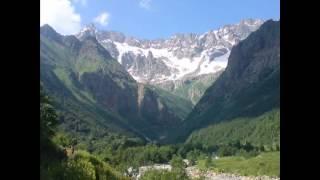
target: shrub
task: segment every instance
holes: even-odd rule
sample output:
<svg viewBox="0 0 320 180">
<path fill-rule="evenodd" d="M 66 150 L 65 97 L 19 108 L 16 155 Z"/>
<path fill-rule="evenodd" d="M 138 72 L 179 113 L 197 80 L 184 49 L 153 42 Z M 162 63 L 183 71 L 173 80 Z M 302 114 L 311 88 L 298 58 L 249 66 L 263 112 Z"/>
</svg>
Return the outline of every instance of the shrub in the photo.
<svg viewBox="0 0 320 180">
<path fill-rule="evenodd" d="M 73 159 L 69 161 L 67 167 L 67 176 L 69 179 L 86 180 L 94 180 L 96 179 L 95 168 L 88 160 L 84 159 Z"/>
</svg>

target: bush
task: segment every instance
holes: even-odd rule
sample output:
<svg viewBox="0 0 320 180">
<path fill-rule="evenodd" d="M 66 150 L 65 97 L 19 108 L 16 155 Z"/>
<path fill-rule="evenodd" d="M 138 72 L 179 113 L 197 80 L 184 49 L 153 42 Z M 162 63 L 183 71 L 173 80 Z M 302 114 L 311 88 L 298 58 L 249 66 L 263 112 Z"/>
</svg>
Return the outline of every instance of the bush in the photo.
<svg viewBox="0 0 320 180">
<path fill-rule="evenodd" d="M 221 146 L 218 151 L 218 155 L 221 156 L 231 156 L 236 154 L 237 150 L 236 148 L 231 146 L 225 145 L 223 146 Z"/>
<path fill-rule="evenodd" d="M 174 155 L 171 161 L 170 160 L 170 164 L 172 167 L 172 173 L 174 173 L 176 178 L 181 179 L 188 179 L 185 169 L 186 166 L 182 158 L 182 157 Z"/>
<path fill-rule="evenodd" d="M 181 156 L 178 156 L 174 155 L 170 162 L 170 166 L 171 165 L 173 170 L 179 170 L 183 169 L 184 171 L 185 165 L 185 164 Z"/>
<path fill-rule="evenodd" d="M 188 159 L 191 166 L 195 165 L 198 155 L 199 154 L 195 151 L 191 151 L 187 153 L 187 159 Z"/>
<path fill-rule="evenodd" d="M 71 141 L 70 137 L 69 137 L 63 133 L 56 133 L 56 134 L 53 138 L 52 140 L 54 143 L 63 147 L 67 147 L 71 145 Z"/>
<path fill-rule="evenodd" d="M 86 180 L 94 180 L 96 179 L 95 168 L 90 162 L 84 159 L 79 159 L 75 160 L 76 159 L 68 161 L 67 169 L 67 176 L 69 179 Z"/>
<path fill-rule="evenodd" d="M 114 180 L 127 179 L 124 177 L 119 173 L 114 170 L 108 165 L 96 157 L 92 155 L 85 151 L 80 151 L 75 155 L 74 160 L 77 162 L 81 162 L 77 164 L 85 166 L 82 168 L 83 174 L 88 177 L 89 180 L 91 175 L 95 175 L 94 178 L 94 179 L 105 180 Z"/>
</svg>

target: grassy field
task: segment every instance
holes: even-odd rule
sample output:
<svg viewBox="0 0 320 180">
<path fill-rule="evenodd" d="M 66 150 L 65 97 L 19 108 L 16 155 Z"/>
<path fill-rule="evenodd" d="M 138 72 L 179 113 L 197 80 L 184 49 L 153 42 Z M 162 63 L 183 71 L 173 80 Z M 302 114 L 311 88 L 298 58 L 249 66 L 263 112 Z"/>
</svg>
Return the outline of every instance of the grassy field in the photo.
<svg viewBox="0 0 320 180">
<path fill-rule="evenodd" d="M 261 176 L 259 175 L 275 176 L 279 177 L 280 175 L 280 153 L 278 152 L 270 152 L 266 153 L 263 153 L 255 157 L 247 158 L 234 156 L 230 157 L 223 157 L 219 159 L 215 160 L 213 160 L 213 165 L 209 168 L 215 171 L 222 172 L 232 173 L 247 176 Z M 198 165 L 200 169 L 204 163 L 203 161 L 199 161 Z"/>
</svg>

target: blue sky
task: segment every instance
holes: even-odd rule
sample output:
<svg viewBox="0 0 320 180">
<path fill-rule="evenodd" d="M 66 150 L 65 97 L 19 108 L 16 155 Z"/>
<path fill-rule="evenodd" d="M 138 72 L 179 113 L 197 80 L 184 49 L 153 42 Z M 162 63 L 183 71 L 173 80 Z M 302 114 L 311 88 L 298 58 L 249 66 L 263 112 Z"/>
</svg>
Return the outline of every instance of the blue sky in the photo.
<svg viewBox="0 0 320 180">
<path fill-rule="evenodd" d="M 59 32 L 63 34 L 72 34 L 78 31 L 80 28 L 89 23 L 94 22 L 99 29 L 112 30 L 119 31 L 129 35 L 144 39 L 166 38 L 176 33 L 183 33 L 187 32 L 202 33 L 222 26 L 228 24 L 236 23 L 243 19 L 248 18 L 273 19 L 278 20 L 280 17 L 280 4 L 279 0 L 41 0 L 41 16 L 41 21 L 40 25 L 47 23 L 53 26 Z"/>
</svg>

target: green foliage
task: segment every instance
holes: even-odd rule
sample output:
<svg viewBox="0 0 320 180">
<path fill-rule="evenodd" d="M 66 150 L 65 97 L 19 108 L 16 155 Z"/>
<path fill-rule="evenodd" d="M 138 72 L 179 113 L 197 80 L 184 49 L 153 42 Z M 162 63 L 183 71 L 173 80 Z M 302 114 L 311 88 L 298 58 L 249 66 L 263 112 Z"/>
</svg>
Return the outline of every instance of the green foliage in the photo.
<svg viewBox="0 0 320 180">
<path fill-rule="evenodd" d="M 52 142 L 52 138 L 55 134 L 55 130 L 57 123 L 57 115 L 55 110 L 51 104 L 52 103 L 50 99 L 45 93 L 42 88 L 42 85 L 40 85 L 40 166 L 41 174 L 46 173 L 42 170 L 45 170 L 49 165 L 51 161 L 60 160 L 64 158 L 63 154 L 61 150 L 57 145 Z"/>
<path fill-rule="evenodd" d="M 256 176 L 263 175 L 274 176 L 278 176 L 279 178 L 280 172 L 280 153 L 278 152 L 269 152 L 267 153 L 263 153 L 255 157 L 247 158 L 239 156 L 230 157 L 226 157 L 215 160 L 215 164 L 213 169 L 217 171 L 221 171 L 239 174 L 242 175 L 251 175 Z"/>
<path fill-rule="evenodd" d="M 40 141 L 44 140 L 44 141 L 49 139 L 50 138 L 54 135 L 54 128 L 56 127 L 57 123 L 57 116 L 56 112 L 54 108 L 51 104 L 52 103 L 50 99 L 47 95 L 44 94 L 42 86 L 40 86 Z"/>
<path fill-rule="evenodd" d="M 204 162 L 205 167 L 210 167 L 214 165 L 212 158 L 213 157 L 208 156 L 210 157 L 207 157 L 205 160 L 205 164 Z"/>
<path fill-rule="evenodd" d="M 173 170 L 177 170 L 178 171 L 185 168 L 185 163 L 183 162 L 183 158 L 179 156 L 174 155 L 170 162 L 171 167 L 172 165 Z"/>
<path fill-rule="evenodd" d="M 82 168 L 77 166 L 82 166 L 83 172 L 87 173 L 85 175 L 89 177 L 93 177 L 93 179 L 104 179 L 108 180 L 125 179 L 122 175 L 114 170 L 108 165 L 104 162 L 102 161 L 98 158 L 84 151 L 79 151 L 71 161 L 72 161 L 76 163 L 77 169 Z"/>
<path fill-rule="evenodd" d="M 273 150 L 274 149 L 280 148 L 280 110 L 276 109 L 254 118 L 243 118 L 237 119 L 227 122 L 223 122 L 208 127 L 195 132 L 190 135 L 187 141 L 188 144 L 195 144 L 206 145 L 210 147 L 226 145 L 236 142 L 244 144 L 243 148 L 247 151 L 253 150 L 252 146 L 259 147 L 260 150 L 265 149 L 260 147 L 270 147 L 274 146 Z M 222 151 L 228 155 L 235 151 L 230 147 L 223 147 Z M 235 145 L 235 148 L 240 148 Z"/>
<path fill-rule="evenodd" d="M 79 138 L 79 143 L 75 142 L 73 136 L 58 132 L 54 133 L 54 128 L 52 128 L 53 134 L 49 139 L 52 138 L 54 152 L 60 152 L 52 159 L 48 159 L 42 158 L 42 162 L 46 162 L 46 165 L 40 165 L 42 179 L 65 179 L 66 177 L 70 179 L 119 179 L 123 178 L 117 171 L 124 173 L 130 167 L 137 168 L 144 165 L 149 165 L 157 163 L 166 163 L 170 162 L 173 167 L 172 172 L 161 171 L 146 173 L 145 178 L 149 178 L 157 177 L 173 179 L 187 179 L 183 158 L 187 158 L 191 164 L 196 164 L 203 169 L 217 167 L 216 160 L 212 161 L 211 154 L 216 151 L 219 156 L 225 156 L 236 155 L 249 159 L 257 155 L 258 151 L 264 151 L 268 146 L 261 145 L 259 146 L 254 146 L 248 141 L 241 142 L 237 140 L 224 141 L 227 143 L 220 143 L 217 145 L 203 144 L 198 142 L 176 145 L 163 145 L 161 146 L 153 144 L 144 145 L 144 143 L 138 139 L 131 138 L 111 133 L 107 133 L 99 135 L 93 135 L 84 139 Z M 77 148 L 87 149 L 91 152 L 95 154 L 95 156 L 83 151 L 78 151 L 73 158 L 68 158 L 61 156 L 61 150 L 56 145 L 67 147 L 73 144 L 77 144 Z M 279 145 L 275 144 L 269 149 L 279 149 Z M 117 170 L 112 169 L 108 164 L 109 164 Z M 218 171 L 226 170 L 222 168 Z M 46 153 L 51 152 L 46 150 Z"/>
<path fill-rule="evenodd" d="M 235 154 L 236 154 L 236 152 L 238 149 L 234 147 L 230 146 L 223 146 L 219 148 L 218 153 L 219 156 L 231 156 Z"/>
<path fill-rule="evenodd" d="M 69 158 L 65 156 L 62 150 L 59 146 L 65 147 L 71 145 L 77 145 L 77 140 L 60 132 L 57 134 L 55 128 L 57 124 L 57 115 L 55 110 L 53 106 L 51 105 L 50 98 L 46 96 L 42 89 L 42 86 L 40 86 L 40 179 L 47 180 L 65 179 L 76 180 L 121 180 L 126 178 L 124 177 L 98 158 L 84 151 L 78 151 L 74 157 Z"/>
<path fill-rule="evenodd" d="M 195 149 L 190 151 L 186 154 L 186 158 L 188 159 L 191 166 L 195 165 L 198 158 L 202 156 L 201 155 L 204 153 L 200 151 L 201 150 Z"/>
<path fill-rule="evenodd" d="M 184 162 L 182 157 L 174 155 L 170 162 L 170 164 L 172 167 L 172 172 L 176 174 L 175 178 L 176 177 L 178 179 L 188 179 L 188 177 L 185 170 L 186 164 Z"/>
<path fill-rule="evenodd" d="M 43 170 L 43 172 L 46 172 L 41 174 L 41 179 L 52 180 L 60 179 L 81 180 L 125 180 L 129 178 L 124 177 L 98 158 L 89 154 L 88 152 L 80 151 L 75 154 L 75 157 L 60 161 L 56 161 L 50 164 L 46 170 Z"/>
<path fill-rule="evenodd" d="M 67 174 L 66 176 L 71 178 L 74 179 L 83 179 L 91 180 L 95 179 L 96 176 L 94 167 L 90 162 L 83 159 L 79 159 L 75 160 L 72 159 L 68 162 L 67 167 Z"/>
<path fill-rule="evenodd" d="M 137 167 L 159 163 L 168 163 L 176 152 L 175 148 L 171 146 L 158 146 L 150 144 L 149 144 L 145 146 L 127 147 L 119 147 L 116 149 L 107 148 L 102 151 L 99 152 L 99 156 L 107 162 L 117 169 L 122 172 L 124 172 L 130 167 L 139 168 Z"/>
<path fill-rule="evenodd" d="M 42 86 L 40 83 L 40 176 L 44 178 L 42 179 L 47 179 L 44 177 L 50 176 L 51 173 L 56 171 L 60 168 L 51 168 L 53 163 L 55 165 L 52 167 L 57 167 L 56 164 L 60 165 L 59 164 L 59 160 L 60 162 L 64 157 L 64 156 L 61 150 L 57 145 L 53 143 L 51 138 L 55 135 L 55 128 L 57 124 L 57 115 L 55 110 L 51 104 L 52 103 L 49 97 L 47 96 L 42 88 Z"/>
<path fill-rule="evenodd" d="M 211 156 L 203 156 L 199 157 L 199 158 L 196 165 L 201 171 L 205 171 L 215 166 L 215 164 Z"/>
</svg>

